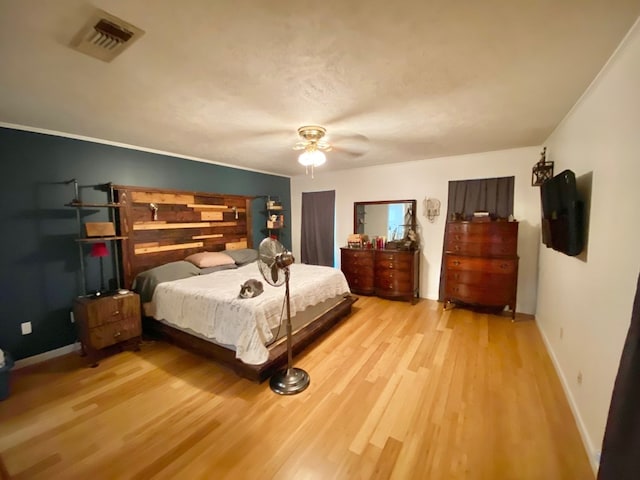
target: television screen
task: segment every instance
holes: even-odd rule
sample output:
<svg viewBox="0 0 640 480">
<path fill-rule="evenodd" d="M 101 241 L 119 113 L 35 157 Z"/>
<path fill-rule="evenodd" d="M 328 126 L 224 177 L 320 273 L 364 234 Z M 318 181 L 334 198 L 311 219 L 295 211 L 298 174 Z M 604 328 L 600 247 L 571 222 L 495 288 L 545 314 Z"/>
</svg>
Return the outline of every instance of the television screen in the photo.
<svg viewBox="0 0 640 480">
<path fill-rule="evenodd" d="M 579 255 L 583 248 L 583 204 L 577 192 L 575 174 L 570 170 L 566 170 L 541 184 L 542 217 L 542 241 L 548 247 L 571 256 Z"/>
</svg>

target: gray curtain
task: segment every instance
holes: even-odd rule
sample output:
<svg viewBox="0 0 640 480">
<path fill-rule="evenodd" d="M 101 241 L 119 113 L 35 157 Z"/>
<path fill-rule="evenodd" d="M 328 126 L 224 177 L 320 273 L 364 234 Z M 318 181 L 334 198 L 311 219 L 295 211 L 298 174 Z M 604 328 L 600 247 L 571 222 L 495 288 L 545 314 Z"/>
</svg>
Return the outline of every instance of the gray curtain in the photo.
<svg viewBox="0 0 640 480">
<path fill-rule="evenodd" d="M 448 194 L 448 201 L 446 221 L 451 221 L 452 215 L 456 214 L 466 220 L 470 219 L 475 211 L 488 211 L 492 218 L 507 218 L 513 214 L 514 204 L 514 184 L 515 176 L 455 181 L 449 181 Z M 439 295 L 439 300 L 444 301 L 444 256 L 446 245 L 443 244 L 442 260 L 440 276 Z"/>
<path fill-rule="evenodd" d="M 613 390 L 603 442 L 600 464 L 598 475 L 598 480 L 634 480 L 640 478 L 640 385 L 639 381 L 640 377 L 640 278 L 639 276 L 636 291 L 630 325 L 622 353 L 618 371 Z"/>
<path fill-rule="evenodd" d="M 335 206 L 335 191 L 325 191 L 321 192 L 314 192 L 302 193 L 301 238 L 301 262 L 307 264 L 330 266 L 334 266 Z"/>
<path fill-rule="evenodd" d="M 470 218 L 475 211 L 487 211 L 494 217 L 506 218 L 513 214 L 514 194 L 514 177 L 505 177 L 457 181 L 450 181 L 448 194 L 447 221 L 451 219 L 451 215 L 455 213 L 462 214 L 465 219 Z"/>
</svg>

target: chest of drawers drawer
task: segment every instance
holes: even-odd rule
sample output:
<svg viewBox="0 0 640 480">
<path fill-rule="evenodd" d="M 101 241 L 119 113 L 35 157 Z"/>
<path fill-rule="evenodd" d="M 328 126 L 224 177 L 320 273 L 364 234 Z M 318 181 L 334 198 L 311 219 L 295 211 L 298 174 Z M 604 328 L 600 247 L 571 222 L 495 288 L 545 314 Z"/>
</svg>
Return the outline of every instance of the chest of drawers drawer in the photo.
<svg viewBox="0 0 640 480">
<path fill-rule="evenodd" d="M 343 260 L 347 259 L 349 262 L 368 263 L 373 263 L 374 252 L 373 250 L 361 249 L 341 249 L 341 259 Z"/>
<path fill-rule="evenodd" d="M 489 273 L 506 274 L 513 274 L 517 268 L 517 259 L 508 259 L 490 258 L 472 257 L 452 255 L 447 255 L 445 259 L 446 269 L 452 271 L 473 271 Z"/>
<path fill-rule="evenodd" d="M 467 241 L 461 241 L 451 238 L 446 241 L 445 250 L 447 253 L 451 253 L 463 255 L 478 256 L 511 256 L 516 255 L 517 245 L 514 241 L 494 242 L 487 243 Z"/>
<path fill-rule="evenodd" d="M 400 277 L 377 275 L 375 281 L 376 291 L 383 296 L 398 292 L 402 293 L 403 292 L 411 291 L 413 283 L 409 277 Z"/>
<path fill-rule="evenodd" d="M 505 305 L 511 302 L 513 294 L 512 290 L 507 288 L 497 288 L 486 285 L 447 284 L 446 291 L 447 296 L 454 299 L 473 304 L 478 303 L 485 305 Z"/>
<path fill-rule="evenodd" d="M 380 253 L 376 255 L 375 262 L 375 268 L 379 269 L 402 270 L 407 271 L 411 269 L 413 265 L 413 255 L 405 255 L 394 253 L 391 254 L 387 253 Z"/>
<path fill-rule="evenodd" d="M 454 284 L 477 285 L 481 286 L 484 285 L 490 288 L 499 288 L 505 281 L 505 274 L 499 273 L 489 273 L 481 271 L 450 270 L 445 277 L 447 284 Z"/>
</svg>

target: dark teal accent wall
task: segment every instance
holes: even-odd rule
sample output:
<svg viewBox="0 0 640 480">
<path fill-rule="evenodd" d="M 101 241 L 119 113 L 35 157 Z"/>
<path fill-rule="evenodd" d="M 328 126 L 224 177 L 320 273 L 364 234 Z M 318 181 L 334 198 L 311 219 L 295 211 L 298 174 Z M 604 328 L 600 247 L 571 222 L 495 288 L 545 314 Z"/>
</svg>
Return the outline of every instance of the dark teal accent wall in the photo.
<svg viewBox="0 0 640 480">
<path fill-rule="evenodd" d="M 290 212 L 290 178 L 265 174 L 96 143 L 5 128 L 0 128 L 0 169 L 1 173 L 0 202 L 2 233 L 0 237 L 0 348 L 11 353 L 14 358 L 21 359 L 71 344 L 78 339 L 69 314 L 73 299 L 80 291 L 78 248 L 74 240 L 78 232 L 74 209 L 63 205 L 73 199 L 73 186 L 56 183 L 76 178 L 80 185 L 93 185 L 111 182 L 116 184 L 244 195 L 271 195 L 280 197 L 286 211 Z M 265 199 L 255 199 L 252 206 L 254 242 L 255 248 L 265 236 Z M 90 250 L 84 249 L 88 290 L 95 290 L 100 286 L 99 261 L 87 255 Z M 83 188 L 81 194 L 83 201 L 105 201 L 104 194 L 91 188 Z M 107 221 L 107 213 L 101 209 L 89 209 L 85 221 Z M 291 249 L 291 235 L 288 225 L 281 233 L 281 241 Z M 105 264 L 105 279 L 114 277 L 111 261 L 108 257 Z M 20 325 L 31 321 L 33 333 L 22 336 Z"/>
</svg>

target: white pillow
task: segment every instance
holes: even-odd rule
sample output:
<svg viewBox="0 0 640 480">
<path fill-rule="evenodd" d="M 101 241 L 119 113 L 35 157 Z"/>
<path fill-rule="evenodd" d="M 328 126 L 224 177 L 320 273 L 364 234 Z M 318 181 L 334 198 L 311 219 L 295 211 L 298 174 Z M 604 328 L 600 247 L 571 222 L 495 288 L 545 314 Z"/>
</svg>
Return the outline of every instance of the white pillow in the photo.
<svg viewBox="0 0 640 480">
<path fill-rule="evenodd" d="M 214 267 L 223 265 L 236 264 L 233 258 L 226 254 L 221 252 L 198 252 L 200 253 L 193 254 L 185 258 L 185 260 L 190 262 L 200 268 Z"/>
</svg>

